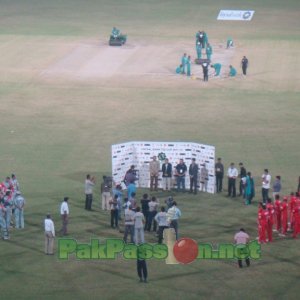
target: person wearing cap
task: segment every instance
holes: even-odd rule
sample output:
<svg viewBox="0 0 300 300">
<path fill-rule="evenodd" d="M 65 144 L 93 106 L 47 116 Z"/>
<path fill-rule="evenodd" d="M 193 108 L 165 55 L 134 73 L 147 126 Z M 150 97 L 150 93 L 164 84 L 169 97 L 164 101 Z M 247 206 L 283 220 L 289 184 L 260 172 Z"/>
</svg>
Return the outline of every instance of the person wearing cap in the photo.
<svg viewBox="0 0 300 300">
<path fill-rule="evenodd" d="M 234 239 L 235 244 L 237 245 L 237 249 L 238 253 L 239 254 L 243 255 L 245 251 L 244 251 L 247 246 L 248 243 L 250 238 L 243 228 L 241 228 L 239 232 L 235 234 Z M 238 262 L 239 268 L 241 268 L 243 267 L 242 262 L 242 260 L 239 256 L 238 258 Z M 250 261 L 249 257 L 245 257 L 245 261 L 248 268 L 250 265 Z"/>
<path fill-rule="evenodd" d="M 222 185 L 224 174 L 224 166 L 223 166 L 221 158 L 218 158 L 217 161 L 216 165 L 215 163 L 215 167 L 216 185 L 216 191 L 217 193 L 222 192 Z"/>
<path fill-rule="evenodd" d="M 47 214 L 46 218 L 44 221 L 45 240 L 45 254 L 48 255 L 53 255 L 54 253 L 54 249 L 53 251 L 54 245 L 55 231 L 55 227 L 50 215 L 51 214 Z"/>
<path fill-rule="evenodd" d="M 15 228 L 19 229 L 20 228 L 24 229 L 24 212 L 25 200 L 24 198 L 19 190 L 17 190 L 16 193 L 16 195 L 14 199 L 15 212 Z"/>
<path fill-rule="evenodd" d="M 156 156 L 153 156 L 152 160 L 149 164 L 150 180 L 150 191 L 152 191 L 154 189 L 156 192 L 158 189 L 158 180 L 160 168 L 160 164 Z"/>
<path fill-rule="evenodd" d="M 236 197 L 236 179 L 238 176 L 238 171 L 235 167 L 234 163 L 232 162 L 229 167 L 227 172 L 228 180 L 228 197 Z"/>
<path fill-rule="evenodd" d="M 195 158 L 192 158 L 192 162 L 189 167 L 190 185 L 190 189 L 189 193 L 192 193 L 197 194 L 198 176 L 199 168 Z"/>
<path fill-rule="evenodd" d="M 62 227 L 60 231 L 61 232 L 63 236 L 68 234 L 67 225 L 68 227 L 69 215 L 69 209 L 68 202 L 69 198 L 68 197 L 64 197 L 64 199 L 62 203 L 61 204 L 60 211 L 62 222 Z"/>
<path fill-rule="evenodd" d="M 91 177 L 89 173 L 86 177 L 85 184 L 85 193 L 86 197 L 85 204 L 85 209 L 87 210 L 91 210 L 92 206 L 93 196 L 93 188 L 95 184 L 95 182 L 94 177 Z"/>
</svg>

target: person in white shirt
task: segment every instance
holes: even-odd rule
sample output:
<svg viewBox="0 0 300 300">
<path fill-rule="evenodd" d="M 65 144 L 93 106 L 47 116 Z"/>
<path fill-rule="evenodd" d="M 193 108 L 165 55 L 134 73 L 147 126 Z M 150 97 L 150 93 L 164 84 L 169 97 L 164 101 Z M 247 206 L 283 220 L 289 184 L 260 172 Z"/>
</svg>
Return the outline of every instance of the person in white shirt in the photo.
<svg viewBox="0 0 300 300">
<path fill-rule="evenodd" d="M 269 195 L 268 195 L 271 183 L 271 175 L 269 173 L 268 169 L 266 169 L 265 168 L 264 173 L 262 176 L 262 193 L 263 203 L 266 203 L 268 198 L 269 198 Z"/>
<path fill-rule="evenodd" d="M 25 200 L 20 191 L 18 189 L 16 192 L 16 195 L 13 200 L 15 208 L 14 215 L 15 213 L 15 227 L 18 228 L 24 228 L 24 212 Z"/>
<path fill-rule="evenodd" d="M 93 198 L 93 188 L 95 184 L 95 180 L 93 176 L 92 178 L 89 173 L 86 177 L 85 184 L 85 193 L 86 197 L 85 204 L 85 209 L 87 210 L 91 210 Z"/>
<path fill-rule="evenodd" d="M 165 211 L 165 207 L 161 207 L 161 211 L 157 214 L 156 213 L 155 219 L 158 224 L 159 228 L 158 233 L 158 243 L 161 244 L 163 239 L 163 235 L 164 229 L 169 227 L 169 224 L 167 218 L 167 213 Z"/>
<path fill-rule="evenodd" d="M 238 249 L 238 254 L 244 255 L 243 254 L 245 253 L 244 249 L 246 248 L 249 241 L 249 236 L 242 227 L 239 232 L 235 234 L 234 239 L 235 243 L 238 245 L 239 245 L 237 249 Z M 245 259 L 247 267 L 251 266 L 250 265 L 250 261 L 249 257 L 246 257 Z M 238 260 L 238 264 L 241 269 L 242 267 L 242 259 L 239 258 Z"/>
<path fill-rule="evenodd" d="M 60 211 L 62 222 L 62 227 L 61 231 L 62 235 L 67 235 L 68 233 L 67 227 L 68 223 L 69 215 L 69 209 L 68 202 L 69 198 L 68 197 L 64 197 L 64 201 L 61 204 Z"/>
<path fill-rule="evenodd" d="M 136 208 L 136 212 L 133 217 L 134 221 L 135 238 L 135 242 L 137 245 L 142 244 L 145 242 L 144 237 L 144 225 L 145 221 L 144 216 L 142 212 L 140 212 L 140 207 L 138 207 Z"/>
<path fill-rule="evenodd" d="M 234 163 L 231 163 L 229 168 L 228 169 L 227 173 L 228 181 L 228 193 L 227 197 L 236 197 L 236 179 L 238 176 L 238 171 L 235 167 Z"/>
<path fill-rule="evenodd" d="M 151 232 L 152 222 L 153 224 L 153 232 L 156 232 L 157 228 L 157 224 L 154 218 L 157 213 L 158 208 L 158 204 L 157 200 L 155 196 L 153 196 L 148 204 L 149 208 L 148 223 L 147 231 Z"/>
<path fill-rule="evenodd" d="M 46 218 L 44 221 L 45 239 L 45 254 L 48 255 L 53 255 L 54 251 L 53 252 L 55 233 L 55 229 L 53 221 L 52 222 L 50 214 L 47 214 Z"/>
<path fill-rule="evenodd" d="M 176 235 L 176 239 L 177 241 L 179 237 L 178 230 L 178 220 L 181 216 L 181 212 L 179 208 L 177 208 L 177 204 L 176 201 L 173 201 L 172 203 L 172 207 L 168 209 L 167 214 L 167 220 L 170 228 L 174 228 L 174 230 Z"/>
<path fill-rule="evenodd" d="M 129 233 L 130 235 L 130 242 L 133 243 L 134 243 L 134 217 L 135 213 L 132 209 L 130 204 L 129 207 L 125 209 L 125 230 L 123 239 L 126 244 L 127 242 L 127 237 Z"/>
</svg>

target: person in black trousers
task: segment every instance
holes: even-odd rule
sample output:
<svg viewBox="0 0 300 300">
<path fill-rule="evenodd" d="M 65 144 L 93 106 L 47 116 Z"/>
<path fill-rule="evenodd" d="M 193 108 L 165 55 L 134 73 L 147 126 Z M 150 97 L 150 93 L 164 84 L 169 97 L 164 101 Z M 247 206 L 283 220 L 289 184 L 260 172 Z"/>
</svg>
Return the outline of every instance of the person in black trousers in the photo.
<svg viewBox="0 0 300 300">
<path fill-rule="evenodd" d="M 247 175 L 247 172 L 245 167 L 244 166 L 242 162 L 239 163 L 240 170 L 239 179 L 240 177 L 239 192 L 239 196 L 243 196 L 244 198 L 245 190 L 245 186 L 243 181 L 243 177 L 244 179 Z"/>
<path fill-rule="evenodd" d="M 247 60 L 246 56 L 243 56 L 241 63 L 243 74 L 244 75 L 248 74 L 247 73 L 248 63 L 248 58 Z"/>
<path fill-rule="evenodd" d="M 208 68 L 209 64 L 205 62 L 202 64 L 203 72 L 203 81 L 208 81 Z"/>
<path fill-rule="evenodd" d="M 217 161 L 216 165 L 215 163 L 215 167 L 216 185 L 216 191 L 217 193 L 222 192 L 222 185 L 224 174 L 224 167 L 221 161 L 221 158 L 218 158 Z"/>
<path fill-rule="evenodd" d="M 238 171 L 235 167 L 234 163 L 231 163 L 227 173 L 228 179 L 228 197 L 236 197 L 236 179 L 238 176 Z"/>
<path fill-rule="evenodd" d="M 148 274 L 146 261 L 144 257 L 145 257 L 145 250 L 141 249 L 143 248 L 138 248 L 137 251 L 137 273 L 140 280 L 140 282 L 148 283 L 147 282 L 147 280 Z"/>
</svg>

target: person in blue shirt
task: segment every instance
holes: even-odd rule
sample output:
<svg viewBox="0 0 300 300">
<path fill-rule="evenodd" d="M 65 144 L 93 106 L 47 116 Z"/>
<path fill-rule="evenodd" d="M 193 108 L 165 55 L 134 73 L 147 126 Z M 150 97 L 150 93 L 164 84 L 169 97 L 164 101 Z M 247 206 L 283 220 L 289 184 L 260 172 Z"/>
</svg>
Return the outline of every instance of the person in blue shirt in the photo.
<svg viewBox="0 0 300 300">
<path fill-rule="evenodd" d="M 212 57 L 213 50 L 210 44 L 208 42 L 206 49 L 206 51 L 207 59 L 211 60 L 211 55 Z"/>
<path fill-rule="evenodd" d="M 192 57 L 188 56 L 187 61 L 187 76 L 191 76 L 191 58 Z"/>
<path fill-rule="evenodd" d="M 182 74 L 185 74 L 187 64 L 188 60 L 187 54 L 185 53 L 184 53 L 181 60 L 182 70 L 183 68 Z"/>
<path fill-rule="evenodd" d="M 229 72 L 229 76 L 231 77 L 235 77 L 237 73 L 236 69 L 231 65 L 228 67 L 230 68 Z"/>
<path fill-rule="evenodd" d="M 197 59 L 201 59 L 202 57 L 202 47 L 200 43 L 201 42 L 197 42 L 196 46 L 197 58 Z"/>
<path fill-rule="evenodd" d="M 215 72 L 214 76 L 219 76 L 220 74 L 221 69 L 222 65 L 219 63 L 214 63 L 216 64 L 212 64 L 211 67 L 212 68 L 214 68 Z"/>
<path fill-rule="evenodd" d="M 183 72 L 183 68 L 182 63 L 181 65 L 177 67 L 175 72 L 177 73 L 175 74 L 182 74 Z"/>
</svg>

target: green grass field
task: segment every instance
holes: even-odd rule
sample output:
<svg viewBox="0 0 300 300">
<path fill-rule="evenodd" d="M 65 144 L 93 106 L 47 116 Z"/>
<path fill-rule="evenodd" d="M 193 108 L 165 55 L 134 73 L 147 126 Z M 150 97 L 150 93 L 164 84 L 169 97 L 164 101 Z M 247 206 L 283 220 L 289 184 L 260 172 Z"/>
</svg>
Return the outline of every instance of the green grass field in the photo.
<svg viewBox="0 0 300 300">
<path fill-rule="evenodd" d="M 200 194 L 196 197 L 185 195 L 175 195 L 183 214 L 180 224 L 180 235 L 190 237 L 200 242 L 219 243 L 232 241 L 234 234 L 242 225 L 255 239 L 257 204 L 260 199 L 260 176 L 267 167 L 273 176 L 282 175 L 283 193 L 287 194 L 296 189 L 299 172 L 299 146 L 300 80 L 299 69 L 300 25 L 299 16 L 300 4 L 298 0 L 230 1 L 212 1 L 180 0 L 164 1 L 150 0 L 86 1 L 5 0 L 0 2 L 0 174 L 3 179 L 14 171 L 20 182 L 22 191 L 27 200 L 24 231 L 12 230 L 10 241 L 0 241 L 0 299 L 229 299 L 298 299 L 300 272 L 300 240 L 274 238 L 274 243 L 262 246 L 262 259 L 253 262 L 250 268 L 238 269 L 235 261 L 198 261 L 188 265 L 166 265 L 163 261 L 148 261 L 149 281 L 147 285 L 138 283 L 135 261 L 78 261 L 73 258 L 66 262 L 44 255 L 43 219 L 48 211 L 52 214 L 58 231 L 61 225 L 58 212 L 59 204 L 65 195 L 70 197 L 70 236 L 87 243 L 91 237 L 104 238 L 122 236 L 109 227 L 109 215 L 100 210 L 100 180 L 103 174 L 111 174 L 111 144 L 134 140 L 189 141 L 215 145 L 217 155 L 222 157 L 226 167 L 232 162 L 243 161 L 247 169 L 255 175 L 257 194 L 253 206 L 245 208 L 241 199 L 231 200 L 222 195 Z M 46 80 L 39 74 L 54 64 L 71 48 L 82 41 L 106 40 L 113 26 L 119 27 L 128 34 L 129 40 L 152 43 L 156 45 L 177 42 L 193 46 L 195 31 L 205 29 L 214 43 L 223 43 L 230 34 L 235 40 L 235 56 L 231 63 L 239 67 L 241 56 L 246 55 L 250 59 L 249 77 L 230 80 L 210 81 L 206 86 L 201 82 L 184 80 L 135 78 L 80 81 L 57 78 Z M 251 9 L 256 11 L 251 22 L 220 22 L 216 20 L 219 9 Z M 93 212 L 89 213 L 84 210 L 84 180 L 87 173 L 95 175 L 98 180 Z M 148 241 L 156 242 L 154 235 L 145 235 Z M 138 190 L 139 198 L 146 190 Z M 156 193 L 161 199 L 167 195 Z"/>
</svg>

